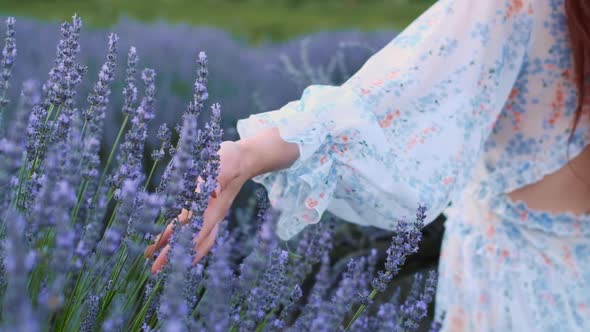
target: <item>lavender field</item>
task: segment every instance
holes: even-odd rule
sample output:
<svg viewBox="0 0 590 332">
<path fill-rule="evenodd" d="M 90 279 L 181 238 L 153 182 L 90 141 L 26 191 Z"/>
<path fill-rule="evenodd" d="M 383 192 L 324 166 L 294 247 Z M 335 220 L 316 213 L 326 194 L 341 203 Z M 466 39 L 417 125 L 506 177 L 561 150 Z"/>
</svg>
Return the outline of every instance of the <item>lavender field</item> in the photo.
<svg viewBox="0 0 590 332">
<path fill-rule="evenodd" d="M 218 150 L 222 140 L 236 140 L 235 122 L 253 113 L 274 110 L 299 97 L 308 84 L 341 84 L 369 58 L 395 36 L 395 31 L 365 32 L 321 32 L 281 43 L 250 47 L 221 29 L 161 23 L 145 24 L 127 18 L 109 29 L 86 29 L 77 16 L 64 25 L 24 18 L 3 18 L 5 38 L 0 66 L 0 235 L 2 242 L 0 278 L 1 330 L 14 331 L 373 331 L 437 330 L 432 310 L 442 218 L 421 230 L 425 209 L 417 210 L 415 222 L 400 222 L 396 233 L 346 224 L 329 214 L 289 243 L 279 241 L 273 230 L 278 211 L 271 209 L 263 189 L 250 182 L 237 199 L 211 255 L 196 265 L 191 264 L 193 235 L 200 229 L 206 202 L 216 184 L 219 161 Z M 152 275 L 142 251 L 183 208 L 194 212 L 188 224 L 176 223 L 168 265 L 163 272 Z M 197 176 L 206 180 L 199 194 L 194 192 Z"/>
</svg>

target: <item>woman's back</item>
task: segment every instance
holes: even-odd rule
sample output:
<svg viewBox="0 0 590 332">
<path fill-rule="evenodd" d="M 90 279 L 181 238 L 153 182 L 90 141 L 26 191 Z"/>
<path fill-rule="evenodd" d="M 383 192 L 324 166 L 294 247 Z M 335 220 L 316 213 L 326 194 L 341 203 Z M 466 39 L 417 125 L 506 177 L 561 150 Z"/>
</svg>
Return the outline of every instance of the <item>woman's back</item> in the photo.
<svg viewBox="0 0 590 332">
<path fill-rule="evenodd" d="M 562 213 L 571 213 L 580 215 L 585 214 L 590 214 L 590 179 L 587 175 L 590 168 L 590 148 L 588 145 L 580 154 L 566 165 L 557 171 L 549 174 L 539 181 L 515 190 L 508 195 L 513 202 L 522 201 L 531 209 L 550 212 L 555 214 Z"/>
<path fill-rule="evenodd" d="M 523 201 L 532 209 L 558 213 L 587 214 L 590 204 L 590 178 L 584 170 L 590 169 L 590 149 L 586 149 L 584 154 L 574 158 L 590 140 L 588 109 L 584 112 L 574 141 L 569 150 L 571 161 L 567 166 L 567 144 L 577 103 L 577 90 L 574 78 L 573 60 L 570 48 L 564 10 L 564 0 L 557 1 L 533 1 L 533 9 L 535 13 L 535 26 L 533 30 L 531 48 L 525 60 L 517 81 L 484 149 L 484 161 L 492 183 L 498 184 L 497 192 L 512 192 L 509 196 L 513 201 Z"/>
</svg>

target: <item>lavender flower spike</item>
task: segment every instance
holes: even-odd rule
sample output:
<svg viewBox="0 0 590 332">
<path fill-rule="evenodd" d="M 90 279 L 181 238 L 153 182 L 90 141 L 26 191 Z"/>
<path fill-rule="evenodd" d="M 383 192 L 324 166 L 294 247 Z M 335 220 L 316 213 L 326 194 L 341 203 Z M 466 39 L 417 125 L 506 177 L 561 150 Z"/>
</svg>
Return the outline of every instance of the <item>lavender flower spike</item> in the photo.
<svg viewBox="0 0 590 332">
<path fill-rule="evenodd" d="M 186 276 L 191 266 L 192 259 L 191 254 L 192 248 L 192 232 L 188 227 L 176 225 L 181 228 L 175 232 L 171 250 L 169 254 L 169 263 L 165 285 L 164 284 L 163 298 L 160 304 L 158 315 L 159 319 L 163 321 L 163 332 L 174 332 L 189 331 L 189 305 L 187 299 L 183 293 L 184 287 L 187 281 Z"/>
<path fill-rule="evenodd" d="M 6 96 L 9 84 L 8 82 L 11 76 L 13 63 L 17 52 L 15 38 L 15 33 L 14 26 L 15 20 L 13 17 L 9 17 L 6 21 L 6 33 L 5 44 L 2 53 L 2 58 L 0 61 L 0 121 L 1 119 L 2 112 L 9 102 L 9 100 Z"/>
<path fill-rule="evenodd" d="M 24 296 L 27 292 L 27 276 L 29 272 L 33 267 L 35 262 L 35 252 L 28 249 L 24 235 L 25 227 L 25 221 L 23 217 L 14 210 L 10 209 L 4 217 L 12 222 L 6 223 L 6 237 L 3 242 L 3 262 L 5 269 L 7 282 L 7 286 L 5 291 L 3 305 L 3 326 L 7 331 L 30 332 L 40 331 L 39 321 L 34 312 L 28 296 Z"/>
<path fill-rule="evenodd" d="M 208 71 L 207 66 L 208 60 L 205 52 L 199 52 L 197 63 L 199 64 L 198 77 L 194 84 L 194 99 L 189 104 L 187 110 L 188 114 L 196 114 L 198 117 L 204 108 L 204 103 L 208 98 L 207 86 L 206 88 Z"/>
<path fill-rule="evenodd" d="M 137 93 L 136 80 L 135 76 L 137 69 L 136 70 L 138 59 L 137 52 L 136 48 L 132 46 L 129 50 L 127 59 L 126 80 L 125 78 L 126 85 L 123 91 L 124 99 L 124 104 L 122 109 L 122 113 L 127 116 L 133 114 L 134 106 L 137 100 Z"/>
<path fill-rule="evenodd" d="M 415 223 L 409 225 L 405 218 L 399 221 L 396 228 L 396 234 L 393 238 L 391 244 L 387 250 L 387 256 L 385 266 L 385 271 L 378 271 L 378 277 L 373 280 L 372 284 L 375 289 L 380 292 L 384 291 L 387 284 L 391 281 L 392 277 L 398 273 L 400 268 L 405 262 L 407 256 L 418 251 L 418 245 L 422 236 L 421 230 L 424 224 L 426 207 L 421 205 L 418 209 L 416 215 L 417 219 Z"/>
<path fill-rule="evenodd" d="M 96 126 L 101 127 L 104 116 L 105 107 L 108 102 L 108 97 L 111 93 L 110 89 L 110 85 L 114 77 L 114 71 L 116 63 L 117 53 L 116 55 L 118 38 L 117 34 L 111 33 L 108 38 L 108 47 L 107 60 L 103 65 L 98 75 L 98 79 L 94 86 L 93 92 L 90 93 L 87 99 L 90 106 L 84 113 L 85 120 L 90 122 L 93 118 L 95 122 L 97 122 Z"/>
</svg>

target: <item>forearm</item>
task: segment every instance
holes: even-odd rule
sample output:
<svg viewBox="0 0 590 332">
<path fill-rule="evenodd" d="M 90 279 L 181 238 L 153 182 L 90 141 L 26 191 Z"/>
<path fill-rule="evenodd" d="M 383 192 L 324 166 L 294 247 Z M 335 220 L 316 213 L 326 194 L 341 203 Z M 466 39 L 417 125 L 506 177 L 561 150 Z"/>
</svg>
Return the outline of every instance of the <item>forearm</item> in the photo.
<svg viewBox="0 0 590 332">
<path fill-rule="evenodd" d="M 247 177 L 251 178 L 258 175 L 286 168 L 292 165 L 299 157 L 299 149 L 297 144 L 284 141 L 280 136 L 277 128 L 273 127 L 264 130 L 248 138 L 239 140 L 237 142 L 243 150 L 244 154 L 243 163 L 243 169 Z"/>
</svg>

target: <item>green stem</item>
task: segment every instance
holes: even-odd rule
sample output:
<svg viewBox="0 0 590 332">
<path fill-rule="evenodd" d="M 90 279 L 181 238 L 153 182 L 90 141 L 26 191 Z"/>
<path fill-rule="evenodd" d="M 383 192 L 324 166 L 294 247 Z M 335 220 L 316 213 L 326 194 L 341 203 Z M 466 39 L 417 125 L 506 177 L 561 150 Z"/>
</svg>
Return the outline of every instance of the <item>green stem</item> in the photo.
<svg viewBox="0 0 590 332">
<path fill-rule="evenodd" d="M 77 297 L 79 287 L 83 272 L 79 272 L 73 290 L 71 294 L 68 298 L 68 302 L 65 307 L 66 309 L 64 314 L 63 319 L 59 320 L 57 326 L 61 326 L 58 330 L 66 330 L 64 325 L 68 324 L 74 308 L 77 307 L 81 299 Z M 85 265 L 84 265 L 81 271 L 84 271 Z"/>
<path fill-rule="evenodd" d="M 62 108 L 60 105 L 57 110 L 56 114 L 54 118 L 54 123 L 52 123 L 51 129 L 47 132 L 44 133 L 43 138 L 44 138 L 42 144 L 41 142 L 41 147 L 36 153 L 35 158 L 30 171 L 29 178 L 35 172 L 37 165 L 40 161 L 39 156 L 40 158 L 40 152 L 46 148 L 48 143 L 49 137 L 46 135 L 50 135 L 53 132 L 55 124 L 54 124 L 56 119 L 58 118 L 61 112 Z M 51 116 L 54 109 L 54 105 L 52 104 L 51 103 L 45 122 L 46 125 Z"/>
<path fill-rule="evenodd" d="M 50 105 L 47 116 L 45 120 L 45 123 L 46 125 L 49 120 L 52 114 L 54 108 L 54 104 L 50 104 Z"/>
<path fill-rule="evenodd" d="M 15 207 L 19 207 L 20 205 L 21 198 L 22 192 L 22 186 L 25 178 L 26 168 L 27 155 L 25 150 L 23 157 L 23 158 L 21 166 L 19 178 L 19 182 L 15 197 L 11 200 L 11 206 Z M 22 205 L 24 206 L 25 197 L 23 195 L 22 199 L 23 203 Z"/>
<path fill-rule="evenodd" d="M 0 124 L 2 124 L 3 118 L 4 109 L 1 106 L 0 108 Z M 7 89 L 4 89 L 2 97 L 2 99 L 5 99 L 7 91 Z"/>
<path fill-rule="evenodd" d="M 132 331 L 134 331 L 139 330 L 139 329 L 145 318 L 145 316 L 154 297 L 157 293 L 159 290 L 161 286 L 161 280 L 158 280 L 152 291 L 152 292 L 148 298 L 145 302 L 138 315 L 136 316 L 134 321 L 132 325 Z"/>
<path fill-rule="evenodd" d="M 71 219 L 70 219 L 72 223 L 74 223 L 78 214 L 83 198 L 83 197 L 88 185 L 88 181 L 83 179 L 83 183 L 77 197 L 77 202 L 75 207 L 73 211 L 72 212 Z"/>
<path fill-rule="evenodd" d="M 361 304 L 359 308 L 357 310 L 354 315 L 349 322 L 344 331 L 348 331 L 356 320 L 357 319 L 359 318 L 364 311 L 367 305 Z M 377 294 L 379 292 L 375 289 L 373 289 L 369 296 L 370 299 L 373 300 Z M 388 275 L 391 273 L 387 270 L 386 275 Z"/>
<path fill-rule="evenodd" d="M 117 209 L 118 208 L 120 203 L 118 202 L 117 202 L 109 219 L 109 221 L 107 225 L 107 229 L 111 227 L 114 221 L 116 215 Z"/>
<path fill-rule="evenodd" d="M 203 301 L 202 301 L 207 292 L 207 289 L 205 289 L 205 290 L 202 295 L 201 295 L 199 300 L 197 304 L 194 309 L 192 314 L 193 316 L 197 314 L 199 306 L 200 306 Z M 197 293 L 201 293 L 201 292 L 204 287 L 201 285 L 199 285 L 199 287 L 197 291 Z"/>
<path fill-rule="evenodd" d="M 156 168 L 158 161 L 155 161 L 154 164 L 153 164 L 147 179 L 144 188 L 144 190 L 147 190 L 147 188 L 150 182 Z"/>
<path fill-rule="evenodd" d="M 87 124 L 87 120 L 85 120 L 80 134 L 80 139 L 82 140 L 84 136 L 85 131 Z"/>
<path fill-rule="evenodd" d="M 95 285 L 100 278 L 106 270 L 108 265 L 111 264 L 115 257 L 115 255 L 111 255 L 109 259 L 105 263 L 103 268 L 95 278 L 95 279 L 92 280 L 90 284 L 86 289 L 84 294 L 83 294 L 82 298 L 86 298 L 89 294 L 91 290 Z"/>
<path fill-rule="evenodd" d="M 86 118 L 85 120 L 81 131 L 80 138 L 83 139 L 88 120 Z M 90 114 L 91 113 L 93 109 L 93 105 L 91 105 L 89 109 Z"/>
<path fill-rule="evenodd" d="M 267 320 L 275 314 L 275 309 L 273 308 L 266 316 L 259 326 L 256 327 L 256 332 L 260 332 L 264 331 L 264 329 L 268 323 Z"/>
<path fill-rule="evenodd" d="M 103 182 L 109 167 L 111 163 L 115 153 L 115 151 L 118 145 L 123 133 L 129 118 L 129 115 L 126 115 L 120 128 L 118 134 L 114 143 L 111 149 L 105 166 L 98 183 L 97 188 L 92 201 L 95 202 L 97 197 L 98 192 Z"/>
</svg>

